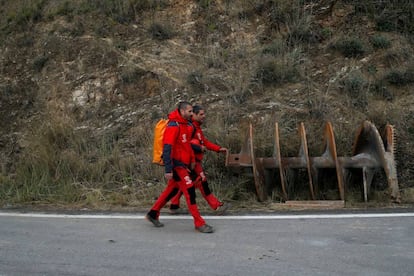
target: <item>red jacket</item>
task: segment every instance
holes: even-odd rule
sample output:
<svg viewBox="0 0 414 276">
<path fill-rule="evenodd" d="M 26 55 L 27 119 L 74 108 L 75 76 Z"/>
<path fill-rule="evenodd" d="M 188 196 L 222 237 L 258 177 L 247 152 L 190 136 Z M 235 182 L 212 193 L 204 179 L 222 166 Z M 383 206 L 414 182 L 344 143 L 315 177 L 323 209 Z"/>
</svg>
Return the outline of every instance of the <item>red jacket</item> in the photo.
<svg viewBox="0 0 414 276">
<path fill-rule="evenodd" d="M 195 157 L 190 142 L 194 128 L 192 124 L 187 120 L 182 117 L 177 108 L 168 115 L 169 122 L 165 130 L 163 140 L 163 160 L 165 167 L 165 173 L 171 173 L 174 167 L 181 166 L 188 167 L 189 169 L 191 163 L 195 163 Z"/>
<path fill-rule="evenodd" d="M 211 142 L 206 138 L 205 137 L 201 128 L 201 124 L 196 121 L 192 122 L 195 128 L 195 133 L 191 145 L 194 151 L 196 160 L 201 162 L 203 158 L 204 154 L 204 153 L 201 148 L 201 146 L 205 146 L 208 150 L 219 152 L 219 151 L 221 147 L 218 145 Z"/>
</svg>

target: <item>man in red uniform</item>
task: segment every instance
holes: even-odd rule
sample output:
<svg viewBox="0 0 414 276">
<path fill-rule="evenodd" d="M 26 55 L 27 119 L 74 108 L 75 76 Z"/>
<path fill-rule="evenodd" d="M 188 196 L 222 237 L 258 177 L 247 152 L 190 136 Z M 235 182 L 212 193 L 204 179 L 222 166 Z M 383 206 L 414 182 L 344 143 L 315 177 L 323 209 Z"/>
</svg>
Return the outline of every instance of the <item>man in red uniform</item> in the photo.
<svg viewBox="0 0 414 276">
<path fill-rule="evenodd" d="M 198 179 L 201 183 L 196 187 L 200 189 L 202 195 L 213 210 L 216 210 L 218 215 L 222 215 L 230 206 L 230 204 L 221 202 L 217 199 L 211 191 L 208 185 L 207 179 L 202 166 L 202 161 L 204 154 L 207 150 L 218 152 L 227 152 L 227 148 L 222 147 L 209 141 L 204 135 L 201 126 L 205 119 L 205 109 L 198 105 L 193 106 L 193 111 L 192 122 L 195 128 L 194 136 L 191 142 L 192 149 L 194 150 L 196 163 L 193 172 L 193 180 Z M 170 209 L 170 213 L 180 213 L 179 207 L 181 194 L 183 193 L 179 192 L 171 200 Z"/>
<path fill-rule="evenodd" d="M 194 220 L 195 229 L 203 233 L 212 233 L 214 228 L 205 223 L 199 212 L 196 202 L 195 186 L 190 176 L 190 171 L 194 168 L 195 158 L 190 142 L 192 136 L 193 128 L 191 123 L 191 119 L 193 112 L 193 108 L 191 104 L 187 102 L 180 102 L 177 109 L 170 113 L 168 117 L 169 121 L 164 133 L 163 144 L 163 160 L 165 167 L 165 177 L 168 181 L 167 186 L 158 198 L 150 210 L 146 215 L 146 219 L 150 221 L 156 227 L 160 227 L 164 226 L 159 220 L 160 210 L 180 190 L 185 196 L 188 208 Z"/>
</svg>

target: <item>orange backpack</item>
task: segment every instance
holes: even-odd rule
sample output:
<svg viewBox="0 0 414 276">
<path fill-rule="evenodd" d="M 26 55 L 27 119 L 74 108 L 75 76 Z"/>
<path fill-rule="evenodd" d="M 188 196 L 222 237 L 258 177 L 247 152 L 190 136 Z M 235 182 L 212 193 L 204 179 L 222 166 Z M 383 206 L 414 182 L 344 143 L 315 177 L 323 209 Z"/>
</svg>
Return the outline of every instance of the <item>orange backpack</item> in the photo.
<svg viewBox="0 0 414 276">
<path fill-rule="evenodd" d="M 163 166 L 164 165 L 162 156 L 163 150 L 163 139 L 164 133 L 169 121 L 168 119 L 160 119 L 155 126 L 154 131 L 153 153 L 153 163 L 156 164 Z"/>
<path fill-rule="evenodd" d="M 163 139 L 165 130 L 170 121 L 167 119 L 160 119 L 156 124 L 154 130 L 153 154 L 153 159 L 152 163 L 164 166 L 162 155 L 163 153 Z M 194 137 L 196 130 L 193 126 L 193 131 L 191 136 Z M 176 121 L 175 124 L 179 125 Z M 172 124 L 175 121 L 171 121 Z"/>
</svg>

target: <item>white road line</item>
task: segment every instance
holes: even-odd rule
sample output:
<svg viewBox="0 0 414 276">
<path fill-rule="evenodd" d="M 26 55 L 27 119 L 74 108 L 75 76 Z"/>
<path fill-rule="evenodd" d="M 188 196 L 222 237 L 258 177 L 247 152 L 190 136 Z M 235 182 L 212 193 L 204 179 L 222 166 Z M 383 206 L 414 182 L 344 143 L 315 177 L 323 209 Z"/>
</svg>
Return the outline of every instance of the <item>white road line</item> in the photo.
<svg viewBox="0 0 414 276">
<path fill-rule="evenodd" d="M 324 214 L 292 215 L 243 215 L 209 216 L 203 216 L 203 218 L 210 220 L 286 220 L 309 219 L 335 219 L 358 218 L 384 218 L 407 217 L 414 217 L 414 213 L 357 213 L 353 214 Z M 5 212 L 0 212 L 0 217 L 17 217 L 40 218 L 57 218 L 80 219 L 143 219 L 145 215 L 144 213 L 132 215 L 118 214 L 76 214 L 63 214 L 41 213 L 27 213 Z M 178 215 L 180 216 L 165 215 L 161 214 L 161 220 L 193 219 L 190 215 Z"/>
</svg>

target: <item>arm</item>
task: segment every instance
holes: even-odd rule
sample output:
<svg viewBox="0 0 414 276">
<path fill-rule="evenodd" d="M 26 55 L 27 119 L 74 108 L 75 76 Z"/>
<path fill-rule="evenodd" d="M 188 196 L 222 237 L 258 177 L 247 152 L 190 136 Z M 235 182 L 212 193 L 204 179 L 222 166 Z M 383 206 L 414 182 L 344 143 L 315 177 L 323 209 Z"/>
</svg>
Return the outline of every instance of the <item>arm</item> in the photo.
<svg viewBox="0 0 414 276">
<path fill-rule="evenodd" d="M 203 143 L 206 149 L 213 151 L 218 152 L 226 151 L 228 149 L 223 148 L 220 146 L 211 142 L 203 135 L 202 134 Z"/>
</svg>

